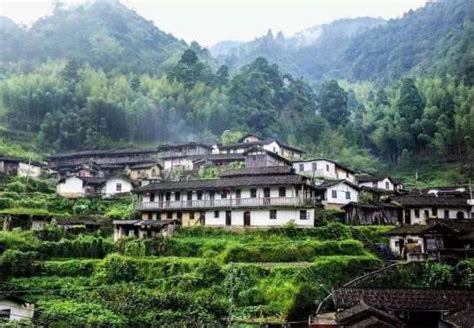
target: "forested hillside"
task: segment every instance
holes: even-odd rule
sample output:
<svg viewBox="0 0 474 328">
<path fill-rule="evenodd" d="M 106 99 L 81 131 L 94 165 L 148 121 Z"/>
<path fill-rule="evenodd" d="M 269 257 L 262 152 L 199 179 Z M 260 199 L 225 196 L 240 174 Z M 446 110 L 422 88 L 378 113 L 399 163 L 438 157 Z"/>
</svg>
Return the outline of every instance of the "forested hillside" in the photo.
<svg viewBox="0 0 474 328">
<path fill-rule="evenodd" d="M 326 156 L 365 170 L 383 169 L 388 167 L 413 170 L 422 164 L 450 163 L 459 164 L 454 173 L 442 167 L 437 175 L 450 174 L 444 181 L 464 181 L 474 141 L 473 93 L 470 67 L 474 54 L 471 39 L 472 22 L 468 20 L 468 0 L 443 0 L 389 22 L 368 18 L 341 20 L 289 40 L 280 35 L 269 35 L 255 42 L 267 44 L 268 59 L 259 56 L 237 70 L 224 65 L 218 67 L 208 53 L 196 43 L 188 45 L 161 31 L 118 2 L 90 3 L 71 9 L 57 7 L 53 15 L 39 21 L 29 30 L 23 30 L 7 19 L 1 21 L 2 58 L 0 81 L 1 149 L 3 154 L 26 155 L 25 148 L 43 154 L 59 151 L 130 146 L 138 147 L 184 141 L 216 142 L 236 138 L 246 132 L 255 132 L 265 137 L 275 137 L 306 150 L 308 156 Z M 285 52 L 272 50 L 275 43 L 298 52 L 298 61 L 288 57 L 282 68 L 277 65 Z M 302 70 L 309 73 L 314 81 L 298 78 Z M 347 78 L 335 80 L 329 76 Z M 304 62 L 305 58 L 318 60 Z"/>
<path fill-rule="evenodd" d="M 271 33 L 247 43 L 238 44 L 227 42 L 216 45 L 215 50 L 211 49 L 221 63 L 237 68 L 247 64 L 259 56 L 263 56 L 276 63 L 289 73 L 319 82 L 329 78 L 346 79 L 353 81 L 374 80 L 385 83 L 405 76 L 431 73 L 444 74 L 449 73 L 468 78 L 466 71 L 472 72 L 472 47 L 474 31 L 470 18 L 473 8 L 470 0 L 442 0 L 429 3 L 420 9 L 406 13 L 403 17 L 386 22 L 380 19 L 368 18 L 344 19 L 303 31 L 294 37 L 285 38 L 280 34 L 275 39 Z"/>
<path fill-rule="evenodd" d="M 188 47 L 185 42 L 160 30 L 151 22 L 146 20 L 117 1 L 98 1 L 85 3 L 73 8 L 64 8 L 59 1 L 51 15 L 39 20 L 29 29 L 21 28 L 7 18 L 2 17 L 0 21 L 1 26 L 0 39 L 2 46 L 0 61 L 2 67 L 7 69 L 10 63 L 18 61 L 25 64 L 43 62 L 48 59 L 74 59 L 80 63 L 87 63 L 94 67 L 99 67 L 106 71 L 146 73 L 160 73 L 178 62 L 180 53 Z M 204 57 L 208 57 L 207 52 L 196 44 L 193 45 L 194 50 Z"/>
</svg>

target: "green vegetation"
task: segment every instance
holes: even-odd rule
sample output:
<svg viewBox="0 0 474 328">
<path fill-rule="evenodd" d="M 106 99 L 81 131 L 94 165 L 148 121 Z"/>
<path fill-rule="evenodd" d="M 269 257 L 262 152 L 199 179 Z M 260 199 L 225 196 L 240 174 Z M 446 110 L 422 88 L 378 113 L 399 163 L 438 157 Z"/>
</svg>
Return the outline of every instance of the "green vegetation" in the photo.
<svg viewBox="0 0 474 328">
<path fill-rule="evenodd" d="M 311 229 L 298 229 L 291 226 L 279 229 L 257 230 L 248 233 L 208 228 L 183 229 L 172 238 L 143 240 L 124 239 L 114 245 L 107 239 L 93 235 L 56 235 L 51 232 L 45 234 L 30 232 L 1 232 L 0 240 L 4 250 L 0 258 L 3 279 L 9 281 L 2 288 L 14 291 L 27 290 L 23 295 L 37 304 L 36 320 L 59 323 L 87 322 L 91 325 L 98 323 L 104 325 L 144 327 L 153 324 L 165 325 L 178 322 L 185 324 L 221 326 L 228 314 L 230 289 L 233 290 L 233 318 L 241 320 L 257 320 L 261 322 L 282 322 L 295 318 L 305 318 L 317 300 L 321 300 L 332 287 L 340 285 L 356 276 L 380 266 L 382 262 L 367 251 L 359 241 L 353 240 L 353 229 L 340 224 L 331 223 Z M 377 234 L 376 229 L 368 228 L 366 234 Z"/>
</svg>

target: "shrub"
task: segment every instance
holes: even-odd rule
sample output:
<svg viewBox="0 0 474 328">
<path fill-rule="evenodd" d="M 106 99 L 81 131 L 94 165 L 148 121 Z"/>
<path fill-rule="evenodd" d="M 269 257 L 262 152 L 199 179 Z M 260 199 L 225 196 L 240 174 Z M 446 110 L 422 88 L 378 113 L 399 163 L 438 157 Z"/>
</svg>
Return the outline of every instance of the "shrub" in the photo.
<svg viewBox="0 0 474 328">
<path fill-rule="evenodd" d="M 342 241 L 315 241 L 293 242 L 266 243 L 243 245 L 233 245 L 227 248 L 223 256 L 224 262 L 291 262 L 312 261 L 316 256 L 331 255 L 361 255 L 365 252 L 362 243 L 354 240 L 344 240 Z"/>
<path fill-rule="evenodd" d="M 0 231 L 0 253 L 7 249 L 10 249 L 24 251 L 28 251 L 35 250 L 39 244 L 39 240 L 37 239 L 32 231 Z"/>
<path fill-rule="evenodd" d="M 91 259 L 82 259 L 80 260 L 54 261 L 45 261 L 42 265 L 41 270 L 43 274 L 50 276 L 88 276 L 92 275 L 99 260 Z"/>
<path fill-rule="evenodd" d="M 45 321 L 58 322 L 62 322 L 67 326 L 84 326 L 85 323 L 87 327 L 103 326 L 116 327 L 124 327 L 126 320 L 122 317 L 115 314 L 98 303 L 92 302 L 77 302 L 73 300 L 57 299 L 46 299 L 38 301 L 39 313 L 39 319 Z"/>
<path fill-rule="evenodd" d="M 0 276 L 4 277 L 15 276 L 15 277 L 22 276 L 29 276 L 35 273 L 36 269 L 35 261 L 39 255 L 35 252 L 23 252 L 15 250 L 6 250 L 0 257 Z"/>
<path fill-rule="evenodd" d="M 37 251 L 50 258 L 79 257 L 102 258 L 106 255 L 114 251 L 115 251 L 115 244 L 109 239 L 105 239 L 101 237 L 89 236 L 81 236 L 73 240 L 67 239 L 62 239 L 59 241 L 46 241 L 40 244 Z"/>
<path fill-rule="evenodd" d="M 6 190 L 12 192 L 22 193 L 26 192 L 26 185 L 20 182 L 16 181 L 15 182 L 11 182 L 6 185 Z"/>
<path fill-rule="evenodd" d="M 0 198 L 0 208 L 8 208 L 13 207 L 14 203 L 14 202 L 11 198 L 1 197 Z"/>
</svg>

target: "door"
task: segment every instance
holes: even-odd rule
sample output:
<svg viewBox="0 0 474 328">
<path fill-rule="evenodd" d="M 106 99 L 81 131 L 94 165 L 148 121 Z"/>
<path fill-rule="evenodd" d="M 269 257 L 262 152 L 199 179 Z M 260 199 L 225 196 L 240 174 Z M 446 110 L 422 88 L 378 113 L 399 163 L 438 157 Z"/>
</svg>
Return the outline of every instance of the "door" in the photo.
<svg viewBox="0 0 474 328">
<path fill-rule="evenodd" d="M 232 224 L 232 218 L 231 211 L 226 211 L 225 218 L 225 222 L 226 226 L 231 226 Z"/>
<path fill-rule="evenodd" d="M 264 188 L 263 192 L 264 194 L 264 205 L 269 205 L 270 203 L 270 188 Z"/>
<path fill-rule="evenodd" d="M 404 239 L 399 239 L 399 251 L 400 255 L 403 255 L 404 241 Z"/>
<path fill-rule="evenodd" d="M 411 224 L 411 212 L 408 208 L 406 211 L 405 209 L 405 223 L 407 224 Z"/>
<path fill-rule="evenodd" d="M 209 192 L 210 206 L 214 206 L 215 192 L 216 191 L 211 191 Z"/>
<path fill-rule="evenodd" d="M 247 212 L 244 212 L 244 226 L 250 226 L 251 224 L 251 216 L 249 211 L 245 211 Z"/>
</svg>

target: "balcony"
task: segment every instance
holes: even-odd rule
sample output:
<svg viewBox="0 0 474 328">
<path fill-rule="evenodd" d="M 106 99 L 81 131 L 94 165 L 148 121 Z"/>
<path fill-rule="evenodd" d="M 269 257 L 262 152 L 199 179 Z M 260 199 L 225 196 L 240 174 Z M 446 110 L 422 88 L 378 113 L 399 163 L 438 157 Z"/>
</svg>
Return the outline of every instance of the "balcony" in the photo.
<svg viewBox="0 0 474 328">
<path fill-rule="evenodd" d="M 314 207 L 320 204 L 319 200 L 314 198 L 292 197 L 273 197 L 269 198 L 256 198 L 226 199 L 212 200 L 208 199 L 204 200 L 191 200 L 173 201 L 141 202 L 135 205 L 135 209 L 140 211 L 155 210 L 173 210 L 196 209 L 227 208 L 272 207 L 272 206 L 293 207 Z"/>
</svg>

